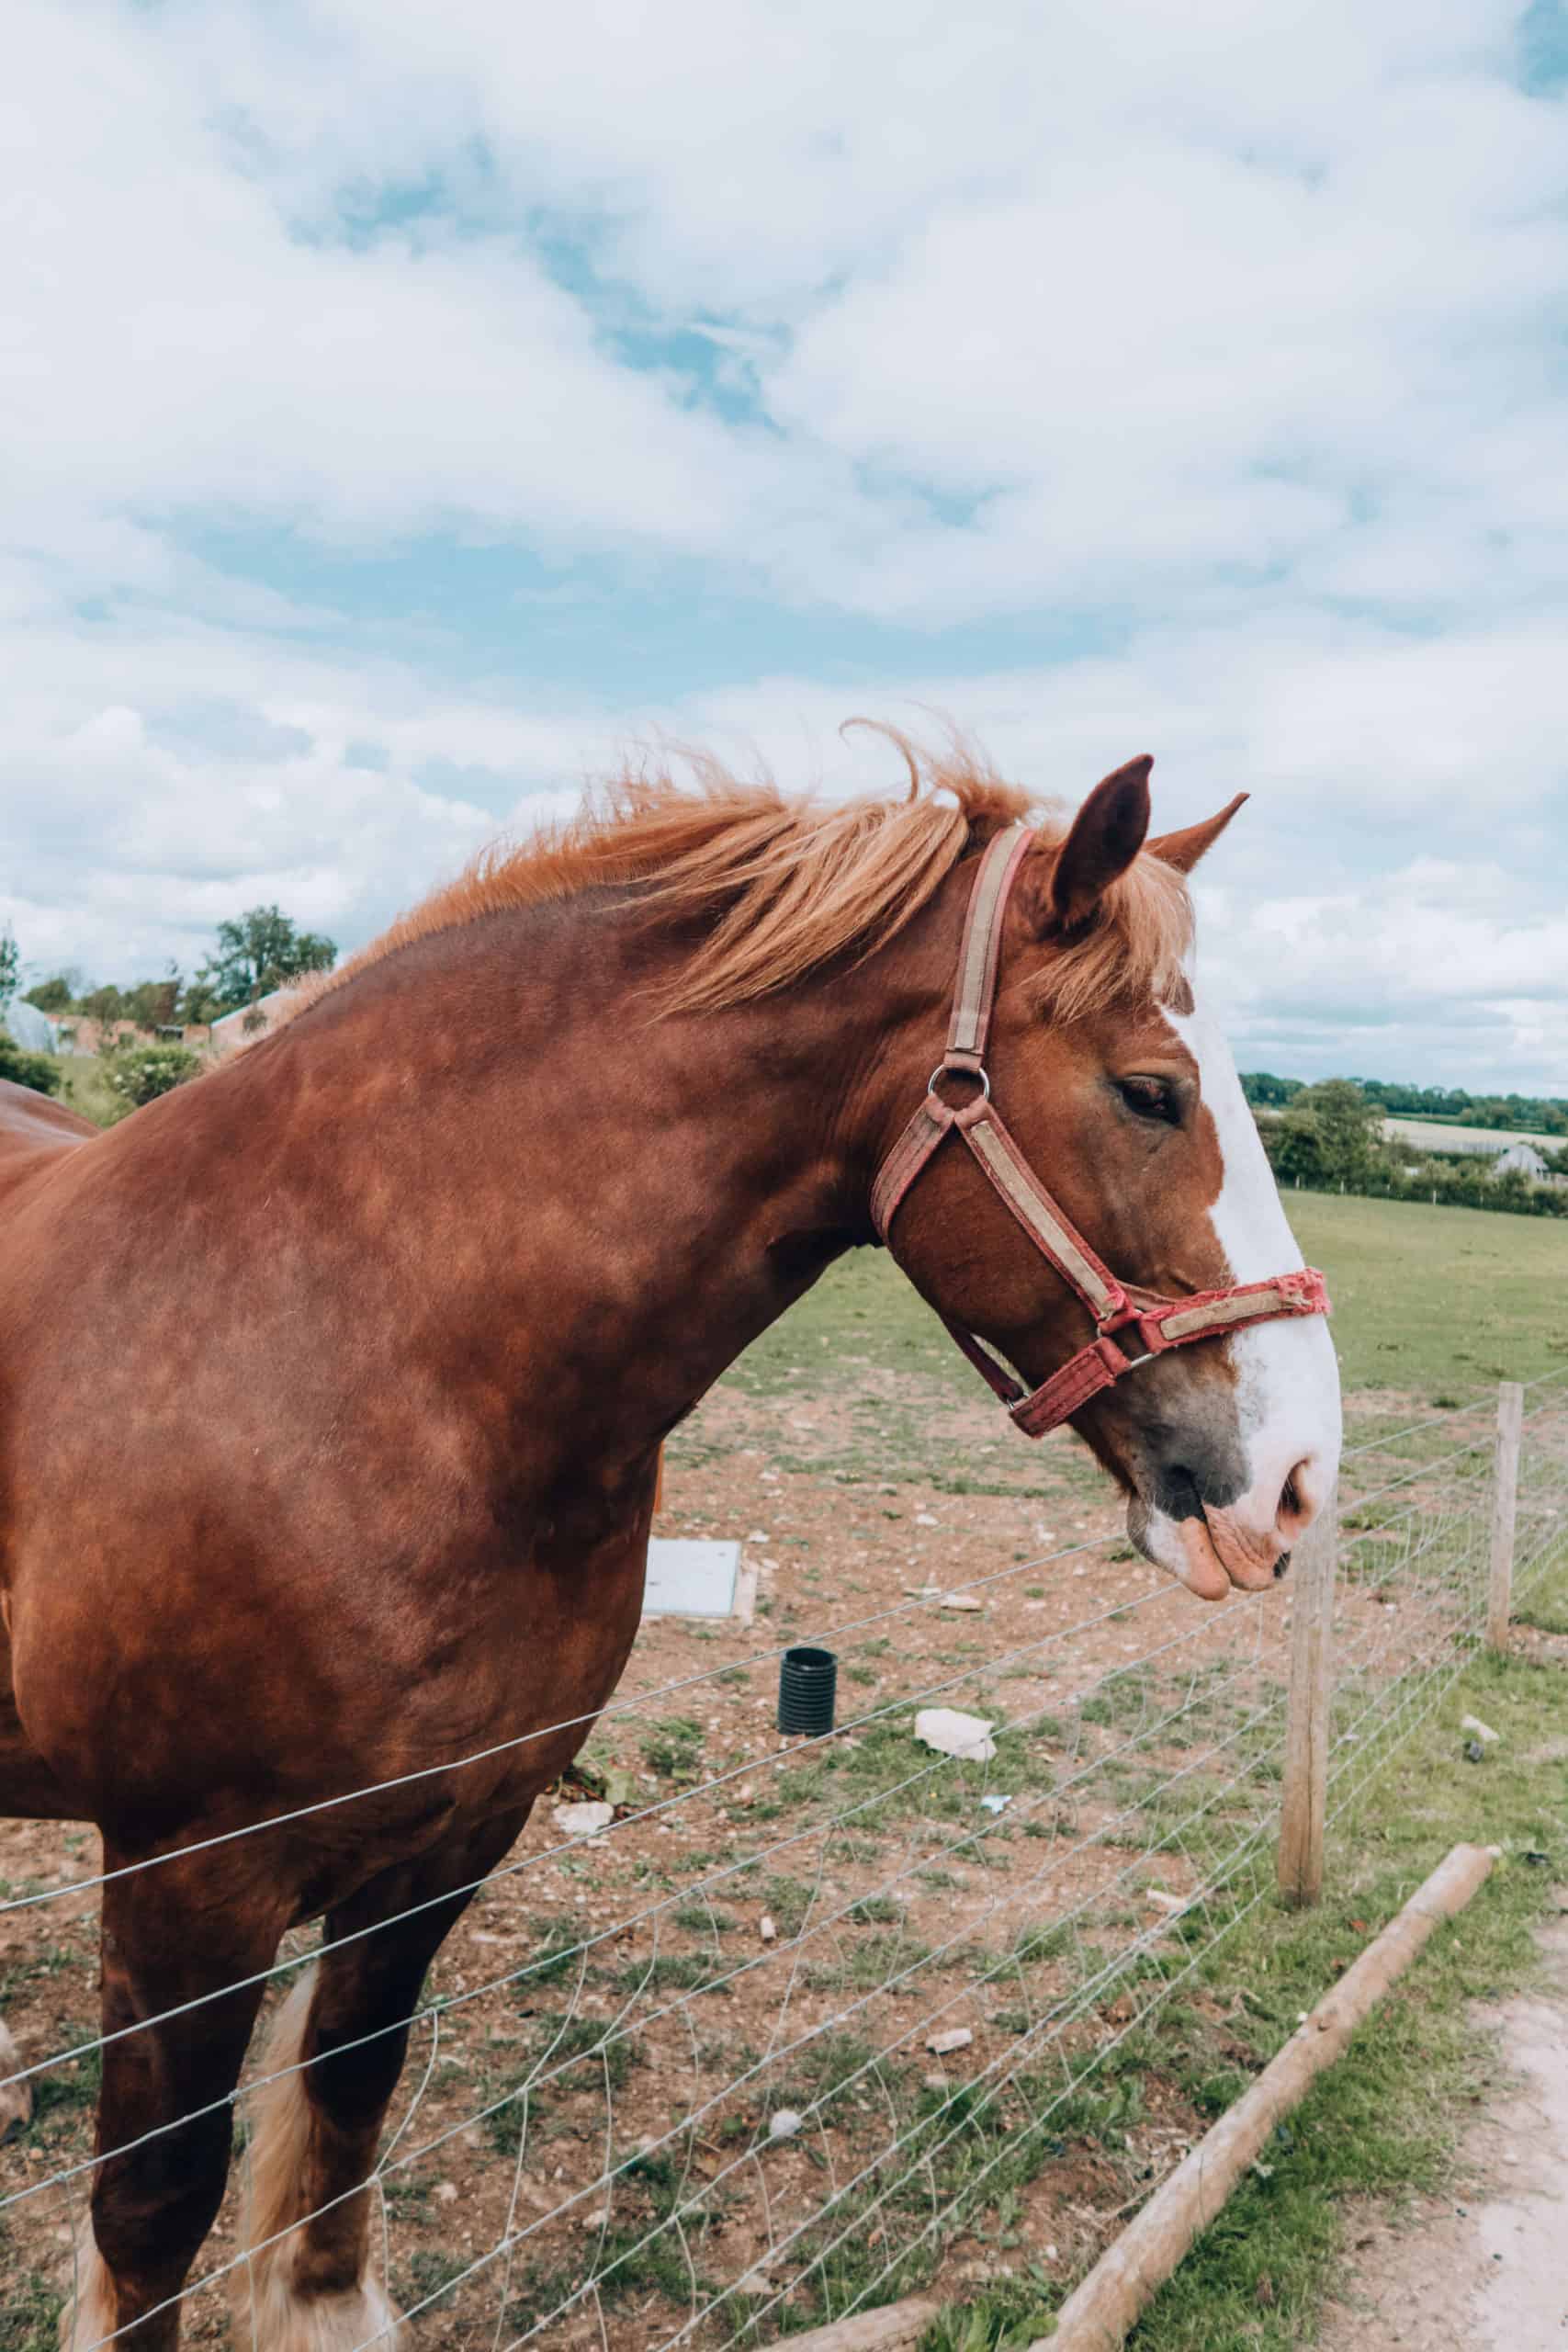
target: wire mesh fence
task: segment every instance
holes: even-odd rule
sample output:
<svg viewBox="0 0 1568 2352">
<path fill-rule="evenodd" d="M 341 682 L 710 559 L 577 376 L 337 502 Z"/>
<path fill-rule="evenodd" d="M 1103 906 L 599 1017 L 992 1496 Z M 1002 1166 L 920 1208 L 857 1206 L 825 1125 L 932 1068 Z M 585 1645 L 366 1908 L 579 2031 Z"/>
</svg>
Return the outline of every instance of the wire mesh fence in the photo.
<svg viewBox="0 0 1568 2352">
<path fill-rule="evenodd" d="M 1038 1551 L 957 1584 L 927 1580 L 882 1608 L 830 1614 L 811 1629 L 840 1658 L 840 1719 L 829 1736 L 784 1741 L 772 1727 L 780 1643 L 729 1636 L 694 1670 L 629 1683 L 597 1727 L 562 1802 L 597 1798 L 612 1817 L 584 1835 L 547 1800 L 521 1844 L 489 1875 L 419 2004 L 409 2065 L 372 2177 L 381 2268 L 431 2346 L 598 2344 L 616 2352 L 756 2343 L 887 2300 L 937 2273 L 969 2224 L 1049 2174 L 1064 2214 L 1084 2199 L 1122 2091 L 1108 2061 L 1273 1891 L 1290 1675 L 1289 1598 L 1246 1596 L 1211 1611 L 1092 1544 Z M 1492 1522 L 1494 1407 L 1487 1399 L 1359 1431 L 1343 1470 L 1328 1771 L 1329 1812 L 1348 1807 L 1474 1654 L 1485 1623 Z M 36 2123 L 0 2157 L 0 2262 L 16 2268 L 75 2241 L 96 2167 L 89 2115 L 102 2046 L 80 1998 L 53 2048 L 23 2048 Z M 1568 1552 L 1568 1378 L 1526 1391 L 1514 1557 L 1516 1606 L 1524 1615 Z M 0 1954 L 9 1968 L 80 1987 L 102 1883 L 84 1845 L 66 1883 L 10 1883 L 0 1904 Z M 192 2339 L 219 2342 L 256 2248 L 242 2248 L 232 2198 L 184 2291 Z M 237 2098 L 243 2168 L 258 2096 L 289 2068 L 257 2055 Z M 1151 2170 L 1182 2153 L 1180 2131 L 1140 2120 Z M 299 1936 L 268 1973 L 285 1994 L 313 1950 Z M 258 2344 L 240 2294 L 232 2340 Z"/>
</svg>

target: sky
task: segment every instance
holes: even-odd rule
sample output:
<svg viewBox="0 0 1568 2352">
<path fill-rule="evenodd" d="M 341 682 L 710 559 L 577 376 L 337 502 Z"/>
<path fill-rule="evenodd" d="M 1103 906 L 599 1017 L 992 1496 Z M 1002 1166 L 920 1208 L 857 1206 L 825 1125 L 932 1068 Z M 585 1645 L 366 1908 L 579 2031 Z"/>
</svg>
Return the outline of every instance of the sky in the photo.
<svg viewBox="0 0 1568 2352">
<path fill-rule="evenodd" d="M 1568 1093 L 1568 10 L 1560 0 L 586 0 L 548 11 L 495 0 L 12 0 L 0 116 L 6 294 L 0 345 L 0 902 L 28 970 L 124 980 L 199 962 L 219 919 L 267 900 L 352 948 L 495 835 L 563 808 L 639 740 L 673 736 L 829 793 L 898 785 L 887 751 L 836 732 L 852 713 L 934 730 L 942 713 L 1037 792 L 1075 801 L 1110 767 L 1148 750 L 1162 828 L 1253 793 L 1198 888 L 1202 973 L 1246 1066 Z"/>
</svg>

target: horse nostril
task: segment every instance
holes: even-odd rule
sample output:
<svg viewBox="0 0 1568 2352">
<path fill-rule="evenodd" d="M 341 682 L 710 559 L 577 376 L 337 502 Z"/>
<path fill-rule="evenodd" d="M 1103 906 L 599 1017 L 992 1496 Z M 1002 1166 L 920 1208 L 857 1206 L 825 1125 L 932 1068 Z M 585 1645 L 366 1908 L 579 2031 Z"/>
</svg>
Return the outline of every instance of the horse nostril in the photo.
<svg viewBox="0 0 1568 2352">
<path fill-rule="evenodd" d="M 1281 1553 L 1274 1563 L 1273 1575 L 1276 1581 L 1282 1579 L 1290 1569 L 1292 1555 L 1288 1550 Z"/>
<path fill-rule="evenodd" d="M 1276 1516 L 1276 1530 L 1282 1542 L 1288 1545 L 1301 1535 L 1315 1516 L 1316 1505 L 1312 1490 L 1313 1464 L 1310 1457 L 1303 1457 L 1286 1476 L 1280 1494 Z"/>
</svg>

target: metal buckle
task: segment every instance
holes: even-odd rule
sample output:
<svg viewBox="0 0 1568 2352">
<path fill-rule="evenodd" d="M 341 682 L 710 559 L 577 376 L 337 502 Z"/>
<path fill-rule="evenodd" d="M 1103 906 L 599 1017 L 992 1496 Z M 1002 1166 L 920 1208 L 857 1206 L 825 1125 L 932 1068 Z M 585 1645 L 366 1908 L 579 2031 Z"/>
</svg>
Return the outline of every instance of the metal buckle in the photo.
<svg viewBox="0 0 1568 2352">
<path fill-rule="evenodd" d="M 937 1066 L 928 1081 L 928 1095 L 942 1103 L 944 1109 L 951 1109 L 937 1092 L 938 1081 L 945 1076 L 976 1080 L 980 1090 L 979 1099 L 986 1102 L 990 1099 L 991 1090 L 988 1073 L 983 1066 L 972 1069 L 951 1067 L 945 1060 Z"/>
</svg>

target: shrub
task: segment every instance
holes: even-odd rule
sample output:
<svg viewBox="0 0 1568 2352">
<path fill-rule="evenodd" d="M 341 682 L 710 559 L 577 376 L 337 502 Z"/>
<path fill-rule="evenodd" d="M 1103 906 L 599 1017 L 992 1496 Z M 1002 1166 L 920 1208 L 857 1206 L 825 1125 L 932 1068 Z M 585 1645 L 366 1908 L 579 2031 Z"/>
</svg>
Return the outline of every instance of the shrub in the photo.
<svg viewBox="0 0 1568 2352">
<path fill-rule="evenodd" d="M 182 1046 L 168 1044 L 127 1049 L 114 1055 L 107 1083 L 127 1103 L 139 1108 L 195 1077 L 202 1066 L 197 1056 Z"/>
<path fill-rule="evenodd" d="M 51 1096 L 58 1091 L 61 1084 L 61 1073 L 55 1062 L 48 1056 L 29 1051 L 18 1046 L 5 1033 L 0 1031 L 0 1078 Z"/>
</svg>

